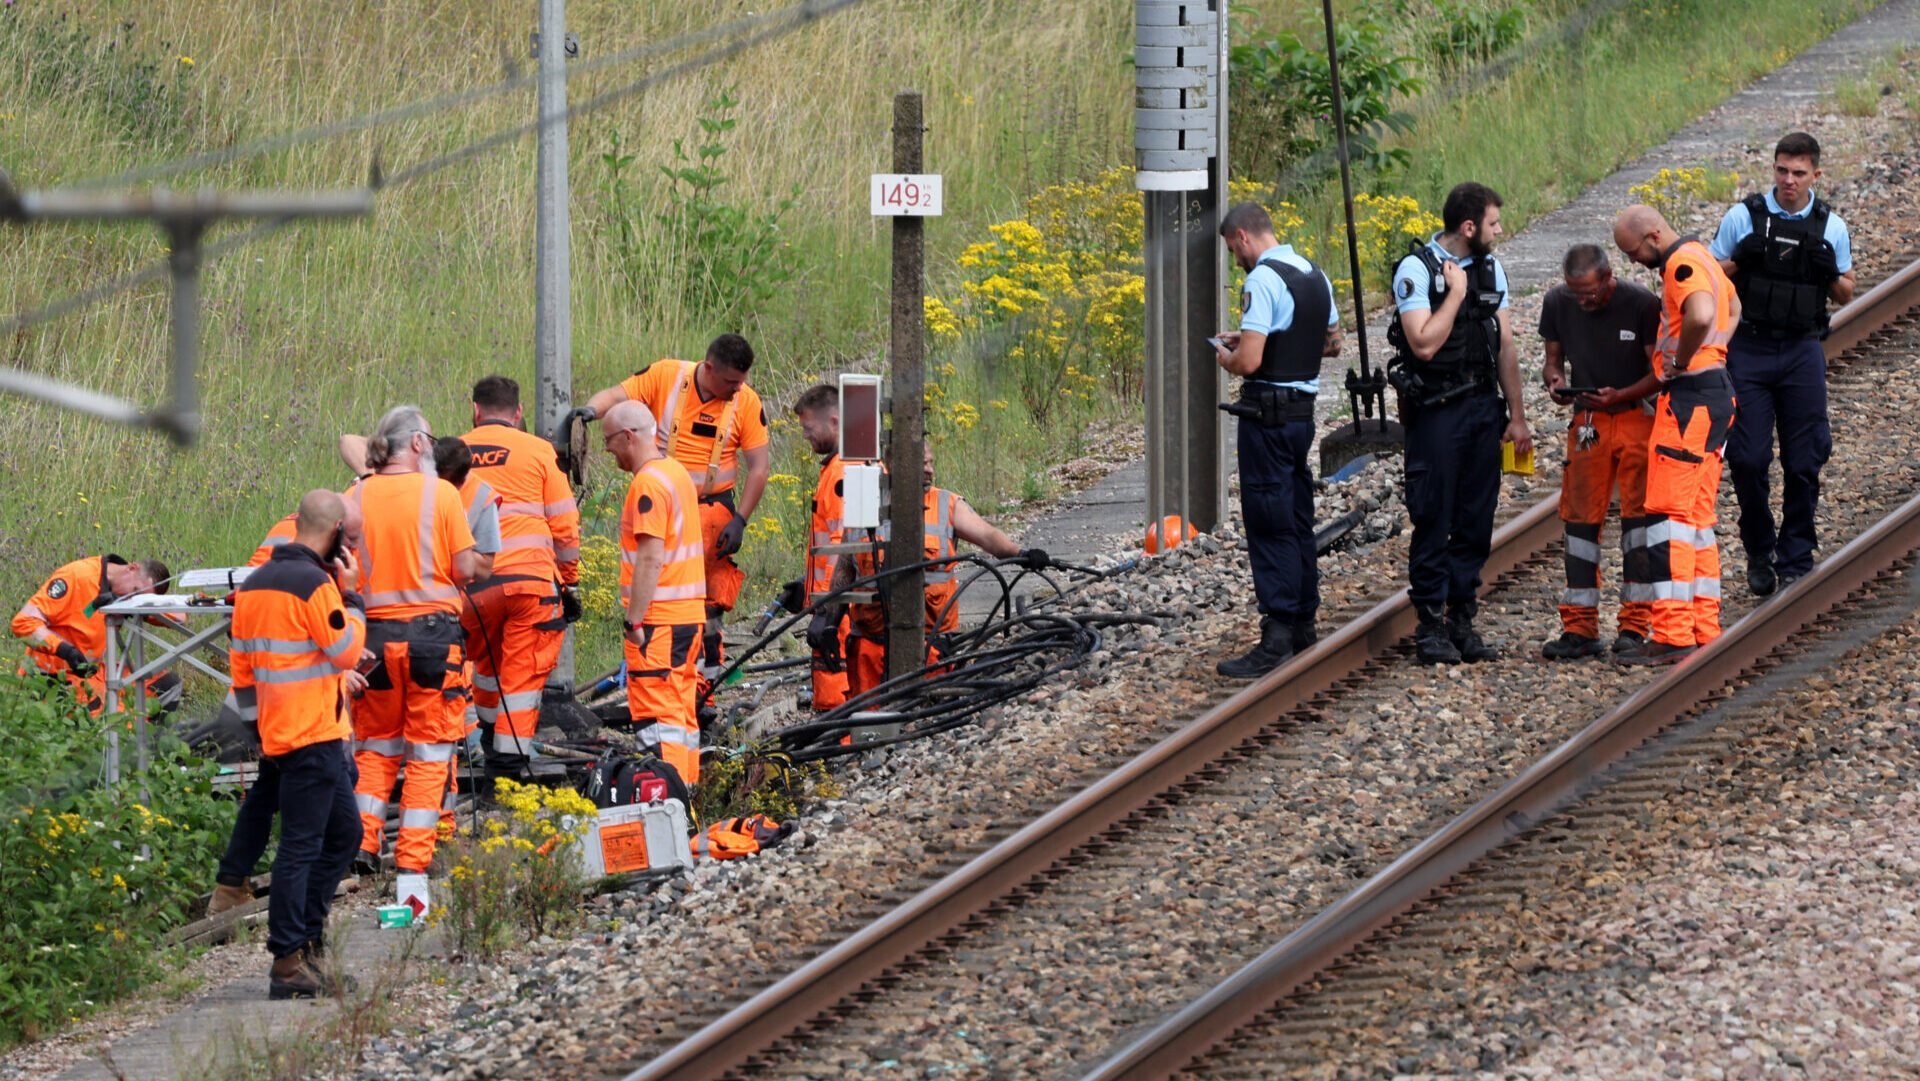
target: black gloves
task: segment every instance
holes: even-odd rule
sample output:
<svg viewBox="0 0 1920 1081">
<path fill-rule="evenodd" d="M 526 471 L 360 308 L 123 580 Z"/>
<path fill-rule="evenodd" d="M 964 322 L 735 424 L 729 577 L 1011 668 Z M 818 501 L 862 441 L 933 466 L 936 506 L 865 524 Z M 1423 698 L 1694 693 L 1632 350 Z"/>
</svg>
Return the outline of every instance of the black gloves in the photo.
<svg viewBox="0 0 1920 1081">
<path fill-rule="evenodd" d="M 1757 232 L 1751 232 L 1735 245 L 1730 257 L 1740 270 L 1751 270 L 1761 265 L 1765 259 L 1766 239 Z"/>
<path fill-rule="evenodd" d="M 1836 280 L 1841 273 L 1837 263 L 1837 253 L 1831 242 L 1821 239 L 1812 246 L 1808 252 L 1806 265 L 1813 283 L 1826 286 Z"/>
<path fill-rule="evenodd" d="M 722 528 L 716 541 L 715 552 L 717 556 L 723 557 L 730 556 L 739 551 L 742 543 L 747 520 L 736 512 L 727 525 Z"/>
<path fill-rule="evenodd" d="M 568 430 L 576 418 L 580 419 L 584 424 L 589 424 L 598 419 L 596 412 L 589 406 L 581 406 L 571 409 L 560 425 L 560 429 L 563 433 Z"/>
<path fill-rule="evenodd" d="M 1037 548 L 1027 548 L 1017 553 L 1013 560 L 1030 570 L 1043 570 L 1053 565 L 1049 556 L 1044 550 Z"/>
<path fill-rule="evenodd" d="M 839 622 L 829 612 L 815 612 L 810 621 L 806 637 L 810 648 L 815 655 L 817 668 L 823 672 L 835 673 L 845 670 L 838 630 Z"/>
<path fill-rule="evenodd" d="M 802 581 L 794 580 L 785 583 L 775 603 L 782 609 L 791 614 L 799 614 L 805 606 L 806 596 Z"/>
<path fill-rule="evenodd" d="M 75 676 L 84 679 L 90 677 L 98 670 L 98 666 L 88 658 L 80 649 L 69 642 L 62 641 L 54 651 L 55 655 L 66 664 Z"/>
<path fill-rule="evenodd" d="M 564 622 L 568 624 L 577 623 L 583 616 L 583 606 L 576 588 L 571 585 L 561 584 L 558 591 Z"/>
</svg>

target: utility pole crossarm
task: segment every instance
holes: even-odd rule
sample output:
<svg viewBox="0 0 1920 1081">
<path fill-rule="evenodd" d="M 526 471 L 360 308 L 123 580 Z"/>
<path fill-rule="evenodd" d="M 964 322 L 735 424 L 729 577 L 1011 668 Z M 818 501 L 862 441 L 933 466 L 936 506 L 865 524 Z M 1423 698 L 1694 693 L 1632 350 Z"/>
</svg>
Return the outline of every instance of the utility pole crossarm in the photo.
<svg viewBox="0 0 1920 1081">
<path fill-rule="evenodd" d="M 372 210 L 374 194 L 371 189 L 304 192 L 219 192 L 207 187 L 190 193 L 161 188 L 129 193 L 58 189 L 18 192 L 0 172 L 0 219 L 26 224 L 60 221 L 103 221 L 148 220 L 166 234 L 171 285 L 170 307 L 172 372 L 170 401 L 151 411 L 109 395 L 21 370 L 0 370 L 0 392 L 19 394 L 122 424 L 156 428 L 170 434 L 178 445 L 191 445 L 200 430 L 196 374 L 199 339 L 199 277 L 203 262 L 202 238 L 209 227 L 221 219 L 343 218 L 364 216 Z"/>
</svg>

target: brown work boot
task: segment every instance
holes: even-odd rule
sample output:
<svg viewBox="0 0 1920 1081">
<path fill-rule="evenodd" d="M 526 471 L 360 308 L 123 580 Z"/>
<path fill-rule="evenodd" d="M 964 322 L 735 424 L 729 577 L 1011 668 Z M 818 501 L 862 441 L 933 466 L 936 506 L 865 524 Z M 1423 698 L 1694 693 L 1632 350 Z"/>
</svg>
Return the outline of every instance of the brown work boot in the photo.
<svg viewBox="0 0 1920 1081">
<path fill-rule="evenodd" d="M 212 917 L 250 902 L 256 898 L 252 890 L 248 885 L 237 885 L 217 884 L 207 904 L 206 915 Z"/>
<path fill-rule="evenodd" d="M 313 963 L 306 949 L 302 948 L 291 954 L 274 959 L 270 971 L 270 1000 L 313 998 L 331 995 L 335 991 L 330 982 Z"/>
</svg>

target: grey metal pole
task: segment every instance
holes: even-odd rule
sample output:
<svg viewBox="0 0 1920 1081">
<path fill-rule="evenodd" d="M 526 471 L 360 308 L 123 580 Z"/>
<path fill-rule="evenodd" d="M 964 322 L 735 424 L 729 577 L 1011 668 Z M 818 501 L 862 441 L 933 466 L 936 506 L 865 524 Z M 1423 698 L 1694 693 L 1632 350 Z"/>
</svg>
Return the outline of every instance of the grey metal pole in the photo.
<svg viewBox="0 0 1920 1081">
<path fill-rule="evenodd" d="M 172 366 L 172 403 L 155 419 L 169 432 L 177 444 L 190 444 L 199 430 L 196 359 L 200 337 L 198 293 L 199 276 L 202 254 L 199 241 L 205 227 L 203 219 L 174 223 L 169 226 L 170 249 L 168 259 L 172 282 L 170 303 Z"/>
<path fill-rule="evenodd" d="M 892 295 L 891 328 L 892 425 L 888 451 L 891 532 L 886 554 L 889 567 L 903 567 L 924 561 L 924 347 L 923 220 L 916 216 L 892 217 Z M 911 570 L 888 579 L 888 678 L 897 678 L 917 670 L 926 663 L 924 572 Z M 895 96 L 893 117 L 894 173 L 919 174 L 923 167 L 923 115 L 921 94 L 906 90 Z"/>
<path fill-rule="evenodd" d="M 1372 381 L 1373 375 L 1370 363 L 1362 284 L 1362 267 L 1359 262 L 1350 166 L 1350 151 L 1344 112 L 1344 93 L 1340 78 L 1332 0 L 1322 0 L 1323 16 L 1330 72 L 1333 110 L 1344 204 L 1345 222 L 1361 381 Z M 1362 419 L 1358 398 L 1353 403 L 1356 432 Z"/>
<path fill-rule="evenodd" d="M 539 63 L 536 254 L 537 258 L 534 420 L 536 434 L 553 440 L 572 405 L 570 286 L 570 236 L 565 24 L 563 0 L 541 0 L 537 54 Z M 564 637 L 561 653 L 548 682 L 570 692 L 575 674 L 574 637 L 570 627 Z"/>
</svg>

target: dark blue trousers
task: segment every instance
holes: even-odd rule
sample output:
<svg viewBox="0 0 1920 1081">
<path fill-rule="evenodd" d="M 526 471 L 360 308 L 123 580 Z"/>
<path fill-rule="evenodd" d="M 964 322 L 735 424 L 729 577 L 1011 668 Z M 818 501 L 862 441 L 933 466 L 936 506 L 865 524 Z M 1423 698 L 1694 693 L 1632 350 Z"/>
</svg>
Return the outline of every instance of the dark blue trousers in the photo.
<svg viewBox="0 0 1920 1081">
<path fill-rule="evenodd" d="M 1489 554 L 1500 481 L 1500 438 L 1506 424 L 1502 399 L 1489 390 L 1432 407 L 1422 407 L 1403 418 L 1405 430 L 1405 500 L 1412 528 L 1409 557 L 1409 593 L 1415 604 L 1462 604 L 1475 598 L 1481 582 L 1480 573 Z"/>
<path fill-rule="evenodd" d="M 357 774 L 344 741 L 334 740 L 304 746 L 274 759 L 278 772 L 282 835 L 273 866 L 273 883 L 269 898 L 269 950 L 275 958 L 288 956 L 323 935 L 335 890 L 349 868 L 362 836 L 362 825 L 353 795 Z"/>
<path fill-rule="evenodd" d="M 1815 522 L 1821 470 L 1831 452 L 1824 353 L 1819 340 L 1771 341 L 1737 333 L 1729 347 L 1728 364 L 1739 411 L 1724 450 L 1739 507 L 1739 530 L 1749 565 L 1761 565 L 1771 560 L 1779 576 L 1801 577 L 1811 570 L 1816 539 Z M 1776 429 L 1783 477 L 1782 508 L 1777 535 L 1770 504 L 1770 470 Z"/>
<path fill-rule="evenodd" d="M 228 845 L 218 864 L 217 882 L 231 886 L 242 886 L 252 873 L 269 844 L 273 820 L 279 808 L 279 771 L 272 759 L 261 758 L 257 779 L 249 789 L 239 809 Z"/>
<path fill-rule="evenodd" d="M 1311 419 L 1290 421 L 1278 427 L 1266 427 L 1242 417 L 1238 424 L 1237 446 L 1242 506 L 1257 605 L 1262 615 L 1292 622 L 1313 618 L 1319 605 L 1317 561 L 1314 545 L 1314 491 L 1309 455 L 1315 429 Z"/>
</svg>

